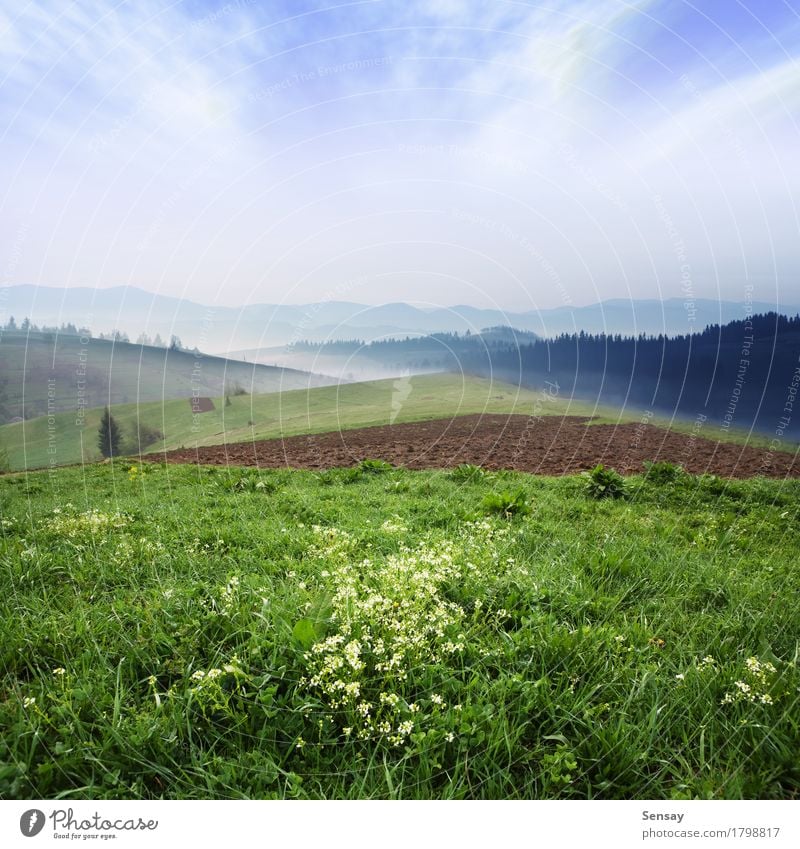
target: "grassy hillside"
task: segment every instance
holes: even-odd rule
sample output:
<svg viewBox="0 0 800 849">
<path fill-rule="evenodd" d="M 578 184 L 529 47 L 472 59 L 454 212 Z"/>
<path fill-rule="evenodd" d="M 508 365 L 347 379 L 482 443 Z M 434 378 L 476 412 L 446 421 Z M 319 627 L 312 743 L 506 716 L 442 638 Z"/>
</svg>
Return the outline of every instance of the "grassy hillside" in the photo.
<svg viewBox="0 0 800 849">
<path fill-rule="evenodd" d="M 652 416 L 626 410 L 624 415 L 617 410 L 556 397 L 481 378 L 448 374 L 436 374 L 289 391 L 269 394 L 231 396 L 228 407 L 223 396 L 214 398 L 215 410 L 200 414 L 194 413 L 187 399 L 115 406 L 114 414 L 123 431 L 123 451 L 129 454 L 144 453 L 186 446 L 222 444 L 351 428 L 444 418 L 475 413 L 515 413 L 525 415 L 569 415 L 594 416 L 592 424 L 642 421 L 688 433 L 697 433 L 694 423 Z M 64 413 L 0 427 L 0 445 L 6 448 L 11 469 L 30 469 L 100 460 L 97 437 L 102 409 L 87 410 L 82 424 L 77 424 L 74 413 Z M 724 431 L 710 427 L 699 435 L 764 448 L 793 452 L 797 447 L 789 441 L 776 447 L 771 440 L 734 429 Z M 143 434 L 156 430 L 164 436 L 148 444 Z"/>
<path fill-rule="evenodd" d="M 216 444 L 389 423 L 424 420 L 479 412 L 562 413 L 589 414 L 589 405 L 568 404 L 557 399 L 542 401 L 542 394 L 479 378 L 442 374 L 298 390 L 271 394 L 232 396 L 227 407 L 224 398 L 214 398 L 215 410 L 196 415 L 186 399 L 140 404 L 122 404 L 113 409 L 126 438 L 126 450 L 134 454 L 138 424 L 161 431 L 164 437 L 146 448 L 150 451 L 183 446 Z M 13 469 L 61 465 L 98 459 L 97 434 L 102 409 L 88 410 L 83 426 L 77 426 L 73 412 L 0 427 L 0 443 L 6 446 Z"/>
<path fill-rule="evenodd" d="M 594 501 L 580 478 L 549 479 L 509 473 L 381 471 L 381 466 L 321 473 L 151 466 L 131 471 L 119 464 L 0 477 L 0 798 L 338 798 L 487 798 L 790 799 L 800 794 L 797 641 L 800 607 L 774 602 L 800 594 L 800 574 L 789 536 L 797 525 L 800 483 L 681 477 L 669 482 L 629 478 L 626 499 Z"/>
<path fill-rule="evenodd" d="M 30 333 L 2 331 L 0 339 L 0 423 L 19 418 L 29 419 L 53 412 L 72 411 L 74 419 L 76 410 L 101 406 L 191 397 L 193 392 L 203 396 L 221 395 L 226 385 L 238 384 L 250 391 L 262 393 L 324 384 L 330 381 L 300 372 L 269 367 L 188 352 L 60 334 L 36 332 Z"/>
</svg>

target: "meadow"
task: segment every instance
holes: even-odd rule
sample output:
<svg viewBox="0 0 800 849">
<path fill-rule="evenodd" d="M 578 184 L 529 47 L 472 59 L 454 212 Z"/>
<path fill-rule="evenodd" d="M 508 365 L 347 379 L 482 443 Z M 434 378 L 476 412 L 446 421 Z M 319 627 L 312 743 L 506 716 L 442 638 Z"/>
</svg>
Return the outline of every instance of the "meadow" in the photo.
<svg viewBox="0 0 800 849">
<path fill-rule="evenodd" d="M 112 411 L 122 431 L 122 453 L 129 455 L 198 446 L 248 442 L 254 440 L 345 430 L 353 428 L 440 419 L 472 414 L 571 415 L 593 417 L 592 424 L 643 421 L 643 411 L 628 408 L 621 410 L 470 375 L 440 373 L 264 393 L 213 397 L 214 409 L 204 413 L 194 413 L 189 398 L 183 398 L 114 405 Z M 90 408 L 79 422 L 73 410 L 0 427 L 0 449 L 5 449 L 10 470 L 46 468 L 51 465 L 90 463 L 102 459 L 96 440 L 103 408 Z M 766 448 L 772 440 L 733 428 L 723 432 L 715 427 L 712 438 Z M 646 422 L 680 432 L 692 433 L 696 423 L 647 414 Z M 789 441 L 772 450 L 795 451 L 798 447 Z M 143 438 L 146 431 L 154 435 L 151 442 Z"/>
<path fill-rule="evenodd" d="M 542 393 L 487 379 L 453 374 L 435 374 L 260 394 L 248 394 L 214 397 L 215 409 L 196 415 L 188 398 L 115 405 L 112 411 L 123 432 L 123 453 L 138 453 L 135 443 L 142 426 L 159 432 L 162 437 L 142 448 L 147 452 L 199 445 L 212 445 L 310 433 L 321 433 L 350 428 L 443 418 L 474 413 L 530 413 L 541 408 L 541 414 L 560 414 L 591 415 L 594 408 L 589 404 L 555 398 L 542 401 Z M 52 463 L 60 465 L 94 461 L 101 458 L 96 438 L 103 408 L 86 410 L 84 419 L 77 424 L 74 411 L 0 427 L 0 444 L 6 447 L 11 469 L 42 468 Z"/>
<path fill-rule="evenodd" d="M 222 395 L 228 387 L 241 386 L 249 391 L 262 393 L 329 384 L 332 380 L 291 369 L 282 369 L 183 350 L 178 350 L 51 332 L 5 331 L 0 334 L 0 421 L 9 422 L 16 418 L 33 419 L 63 412 L 59 422 L 74 422 L 80 411 L 110 405 L 131 405 L 178 398 L 186 406 L 194 394 L 203 396 Z"/>
<path fill-rule="evenodd" d="M 584 476 L 549 478 L 468 468 L 414 473 L 375 462 L 320 473 L 115 463 L 0 477 L 0 798 L 92 798 L 796 798 L 800 790 L 799 607 L 800 578 L 793 535 L 797 528 L 800 482 L 693 477 L 665 467 L 625 480 L 620 498 L 596 498 Z"/>
</svg>

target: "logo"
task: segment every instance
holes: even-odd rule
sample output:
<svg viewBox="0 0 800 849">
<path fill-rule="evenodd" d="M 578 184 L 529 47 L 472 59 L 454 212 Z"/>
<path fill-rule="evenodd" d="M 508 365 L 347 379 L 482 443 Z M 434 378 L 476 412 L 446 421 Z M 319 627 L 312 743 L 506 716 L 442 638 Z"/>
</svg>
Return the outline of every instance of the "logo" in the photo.
<svg viewBox="0 0 800 849">
<path fill-rule="evenodd" d="M 31 809 L 22 814 L 20 821 L 20 829 L 23 835 L 29 837 L 33 837 L 39 834 L 45 825 L 45 815 L 41 810 L 35 809 Z"/>
</svg>

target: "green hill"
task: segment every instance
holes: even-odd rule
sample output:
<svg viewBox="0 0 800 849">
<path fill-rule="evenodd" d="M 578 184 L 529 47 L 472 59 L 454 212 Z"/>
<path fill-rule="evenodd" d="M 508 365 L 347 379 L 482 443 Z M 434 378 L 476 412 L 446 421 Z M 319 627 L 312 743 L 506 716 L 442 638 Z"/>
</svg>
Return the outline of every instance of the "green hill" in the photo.
<svg viewBox="0 0 800 849">
<path fill-rule="evenodd" d="M 133 403 L 115 405 L 113 412 L 123 431 L 125 453 L 136 453 L 140 441 L 145 452 L 184 446 L 218 444 L 374 425 L 414 421 L 485 412 L 489 413 L 560 414 L 590 414 L 589 405 L 568 404 L 566 400 L 542 400 L 542 394 L 489 380 L 450 374 L 436 374 L 264 394 L 232 396 L 228 407 L 223 396 L 213 398 L 215 409 L 205 413 L 196 413 L 186 398 L 137 404 Z M 0 427 L 0 444 L 6 445 L 12 469 L 34 468 L 100 460 L 97 434 L 102 408 L 88 409 L 81 425 L 72 411 Z M 150 435 L 157 430 L 163 437 L 149 443 L 142 435 Z"/>
<path fill-rule="evenodd" d="M 173 399 L 221 395 L 229 388 L 237 385 L 249 392 L 264 393 L 326 384 L 331 380 L 302 372 L 259 365 L 186 351 L 118 342 L 74 335 L 39 332 L 4 331 L 0 336 L 0 423 L 69 411 L 75 419 L 84 410 L 102 406 Z"/>
</svg>

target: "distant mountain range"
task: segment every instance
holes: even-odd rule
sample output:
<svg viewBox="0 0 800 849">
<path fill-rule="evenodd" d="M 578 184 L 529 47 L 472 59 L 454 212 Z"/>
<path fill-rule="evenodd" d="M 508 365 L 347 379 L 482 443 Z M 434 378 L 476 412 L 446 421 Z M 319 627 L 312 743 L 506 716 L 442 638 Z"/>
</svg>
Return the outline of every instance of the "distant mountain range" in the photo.
<svg viewBox="0 0 800 849">
<path fill-rule="evenodd" d="M 445 332 L 478 332 L 487 327 L 509 326 L 545 337 L 580 331 L 627 335 L 643 333 L 673 335 L 700 331 L 708 324 L 722 324 L 744 317 L 745 303 L 697 299 L 687 304 L 681 298 L 663 301 L 614 299 L 587 306 L 568 306 L 524 312 L 507 312 L 464 305 L 434 309 L 422 309 L 406 303 L 392 303 L 375 306 L 336 301 L 296 305 L 257 304 L 239 307 L 201 304 L 190 300 L 148 292 L 133 286 L 98 289 L 82 287 L 62 288 L 21 285 L 0 290 L 0 323 L 5 324 L 13 314 L 18 324 L 27 316 L 37 325 L 60 325 L 65 322 L 89 328 L 96 334 L 116 329 L 127 333 L 133 342 L 141 333 L 168 339 L 173 335 L 179 336 L 184 345 L 215 353 L 233 353 L 286 345 L 303 340 L 314 341 L 358 339 L 366 341 L 388 337 Z M 776 311 L 776 304 L 758 302 L 746 304 L 751 312 Z M 779 311 L 790 316 L 800 311 L 798 306 L 781 305 Z"/>
</svg>

